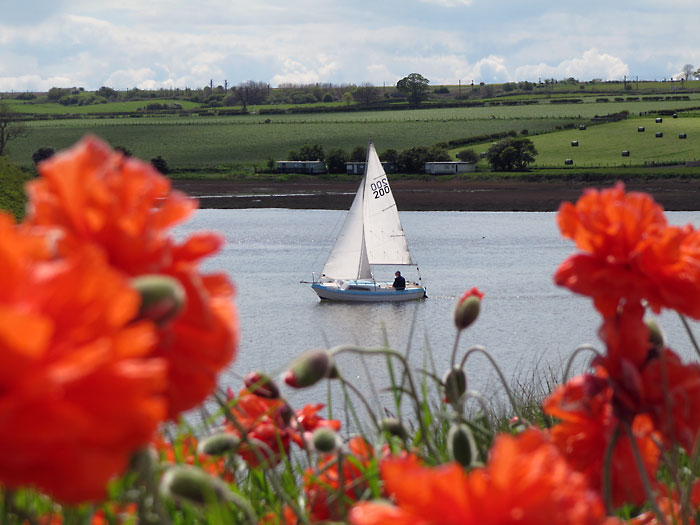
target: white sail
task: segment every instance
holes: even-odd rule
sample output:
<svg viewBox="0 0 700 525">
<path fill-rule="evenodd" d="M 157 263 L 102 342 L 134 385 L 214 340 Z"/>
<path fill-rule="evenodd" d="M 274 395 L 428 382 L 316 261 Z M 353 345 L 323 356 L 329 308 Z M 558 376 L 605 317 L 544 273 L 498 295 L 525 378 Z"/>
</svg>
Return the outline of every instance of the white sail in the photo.
<svg viewBox="0 0 700 525">
<path fill-rule="evenodd" d="M 401 226 L 395 201 L 389 185 L 388 179 L 382 166 L 372 142 L 368 146 L 364 185 L 364 232 L 369 264 L 400 265 L 408 265 L 412 264 L 411 256 L 407 244 L 404 232 Z"/>
<path fill-rule="evenodd" d="M 323 275 L 332 279 L 372 279 L 366 248 L 363 220 L 364 178 L 358 190 L 336 241 L 323 268 Z"/>
</svg>

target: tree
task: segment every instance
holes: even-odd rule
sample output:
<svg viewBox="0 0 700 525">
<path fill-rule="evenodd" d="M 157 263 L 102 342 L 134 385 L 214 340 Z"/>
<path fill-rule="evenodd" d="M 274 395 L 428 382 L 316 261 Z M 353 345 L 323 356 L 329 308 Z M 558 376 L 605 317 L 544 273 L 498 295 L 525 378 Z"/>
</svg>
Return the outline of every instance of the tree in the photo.
<svg viewBox="0 0 700 525">
<path fill-rule="evenodd" d="M 354 162 L 365 162 L 367 155 L 367 150 L 365 146 L 356 146 L 350 154 L 349 161 Z"/>
<path fill-rule="evenodd" d="M 475 164 L 479 161 L 479 155 L 472 149 L 465 149 L 456 154 L 457 157 L 460 161 Z"/>
<path fill-rule="evenodd" d="M 417 73 L 412 73 L 398 81 L 396 87 L 399 92 L 403 93 L 407 96 L 408 100 L 411 105 L 418 105 L 424 100 L 428 98 L 429 90 L 428 86 L 429 80 Z"/>
<path fill-rule="evenodd" d="M 97 90 L 96 95 L 101 96 L 108 100 L 113 100 L 119 98 L 119 93 L 111 87 L 102 86 Z"/>
<path fill-rule="evenodd" d="M 256 82 L 252 80 L 241 84 L 235 89 L 235 93 L 238 99 L 239 99 L 244 110 L 246 110 L 248 105 L 258 105 L 264 102 L 268 95 L 269 91 L 269 85 L 263 82 Z"/>
<path fill-rule="evenodd" d="M 400 152 L 397 159 L 397 171 L 400 173 L 413 173 L 424 172 L 426 162 L 430 160 L 428 148 L 424 146 L 416 146 Z"/>
<path fill-rule="evenodd" d="M 0 102 L 0 156 L 4 155 L 8 143 L 12 140 L 26 135 L 28 131 L 27 127 L 23 122 L 19 120 L 19 113 L 11 109 L 9 105 L 3 102 Z"/>
<path fill-rule="evenodd" d="M 495 171 L 524 171 L 527 165 L 535 160 L 537 153 L 535 146 L 529 138 L 506 138 L 492 145 L 487 152 L 487 159 Z"/>
<path fill-rule="evenodd" d="M 379 95 L 377 88 L 370 83 L 362 83 L 356 90 L 353 96 L 359 103 L 369 104 L 378 99 Z"/>
<path fill-rule="evenodd" d="M 327 158 L 327 168 L 330 173 L 344 173 L 346 170 L 346 162 L 348 162 L 348 155 L 346 151 L 342 149 L 334 149 L 329 151 Z"/>
<path fill-rule="evenodd" d="M 304 144 L 300 149 L 298 158 L 294 160 L 306 161 L 325 160 L 325 153 L 323 149 L 322 145 L 316 144 L 312 145 L 308 144 Z"/>
<path fill-rule="evenodd" d="M 689 79 L 693 74 L 695 70 L 695 67 L 691 64 L 685 64 L 681 71 L 683 80 L 689 80 Z"/>
</svg>

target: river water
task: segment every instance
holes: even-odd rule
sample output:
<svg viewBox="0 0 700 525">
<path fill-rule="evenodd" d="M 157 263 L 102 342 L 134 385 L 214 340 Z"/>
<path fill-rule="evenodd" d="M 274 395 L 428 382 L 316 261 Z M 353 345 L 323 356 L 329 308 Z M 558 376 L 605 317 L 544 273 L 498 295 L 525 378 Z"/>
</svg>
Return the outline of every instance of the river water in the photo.
<svg viewBox="0 0 700 525">
<path fill-rule="evenodd" d="M 220 383 L 237 391 L 246 372 L 259 369 L 274 375 L 281 373 L 294 357 L 306 349 L 347 344 L 380 346 L 387 342 L 392 348 L 408 352 L 415 368 L 433 369 L 440 375 L 448 368 L 455 337 L 451 314 L 456 301 L 466 289 L 476 286 L 485 294 L 479 319 L 460 337 L 460 354 L 475 343 L 486 347 L 509 380 L 529 381 L 533 373 L 558 372 L 574 348 L 586 342 L 600 347 L 596 334 L 600 321 L 589 300 L 554 285 L 551 278 L 558 265 L 575 250 L 573 244 L 559 236 L 554 213 L 486 212 L 400 212 L 400 216 L 411 249 L 428 292 L 427 300 L 402 303 L 350 304 L 321 302 L 304 280 L 310 281 L 312 269 L 319 273 L 345 215 L 345 211 L 268 209 L 221 210 L 198 210 L 191 221 L 178 229 L 178 236 L 197 230 L 215 230 L 226 236 L 225 248 L 203 266 L 208 271 L 226 271 L 236 286 L 241 332 L 241 340 L 236 361 L 221 377 Z M 359 359 L 340 357 L 339 366 L 343 375 L 366 393 L 388 386 L 387 366 L 382 358 Z M 493 390 L 496 378 L 487 359 L 477 355 L 469 360 L 467 370 L 470 389 Z M 672 348 L 688 358 L 694 357 L 687 337 L 675 313 L 662 314 L 660 321 Z M 700 225 L 700 212 L 671 212 L 666 215 L 671 223 Z M 324 401 L 325 390 L 318 392 L 284 392 L 300 402 Z M 395 267 L 382 269 L 387 279 L 394 275 Z M 694 332 L 700 337 L 700 324 L 693 323 Z M 417 276 L 408 270 L 405 277 L 414 281 Z"/>
</svg>

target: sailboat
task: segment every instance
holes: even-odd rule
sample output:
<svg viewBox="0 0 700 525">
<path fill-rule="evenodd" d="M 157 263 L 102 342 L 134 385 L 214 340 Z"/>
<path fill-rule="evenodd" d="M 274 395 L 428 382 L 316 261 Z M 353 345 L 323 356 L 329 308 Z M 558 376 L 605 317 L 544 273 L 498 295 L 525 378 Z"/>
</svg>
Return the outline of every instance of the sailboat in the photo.
<svg viewBox="0 0 700 525">
<path fill-rule="evenodd" d="M 368 145 L 364 176 L 338 236 L 318 280 L 315 274 L 311 287 L 322 300 L 366 302 L 415 300 L 426 297 L 426 290 L 420 283 L 406 281 L 405 289 L 395 289 L 392 281 L 376 281 L 373 276 L 372 265 L 389 265 L 397 267 L 416 266 L 413 262 L 399 218 L 397 207 L 386 174 L 371 140 Z"/>
</svg>

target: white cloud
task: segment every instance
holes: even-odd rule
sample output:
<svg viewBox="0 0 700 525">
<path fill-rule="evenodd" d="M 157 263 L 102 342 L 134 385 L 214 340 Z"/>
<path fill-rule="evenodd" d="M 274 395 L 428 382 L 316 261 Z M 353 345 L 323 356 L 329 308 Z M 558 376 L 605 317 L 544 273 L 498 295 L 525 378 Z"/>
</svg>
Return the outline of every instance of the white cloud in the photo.
<svg viewBox="0 0 700 525">
<path fill-rule="evenodd" d="M 691 0 L 671 0 L 672 15 L 650 0 L 581 3 L 536 1 L 525 4 L 463 0 L 386 0 L 380 3 L 358 0 L 350 4 L 336 0 L 299 0 L 292 5 L 281 0 L 212 0 L 200 5 L 182 0 L 38 0 L 51 7 L 41 16 L 32 18 L 27 0 L 8 0 L 15 15 L 0 18 L 0 89 L 45 89 L 53 85 L 82 86 L 89 90 L 105 85 L 121 89 L 128 87 L 194 87 L 227 81 L 232 85 L 249 80 L 301 83 L 318 82 L 349 83 L 371 82 L 379 85 L 392 83 L 411 72 L 420 72 L 435 84 L 468 81 L 502 82 L 546 78 L 620 78 L 627 74 L 643 78 L 662 78 L 677 74 L 685 63 L 700 64 L 700 42 L 695 37 L 696 8 Z M 469 7 L 469 11 L 446 11 L 435 7 Z"/>
</svg>

